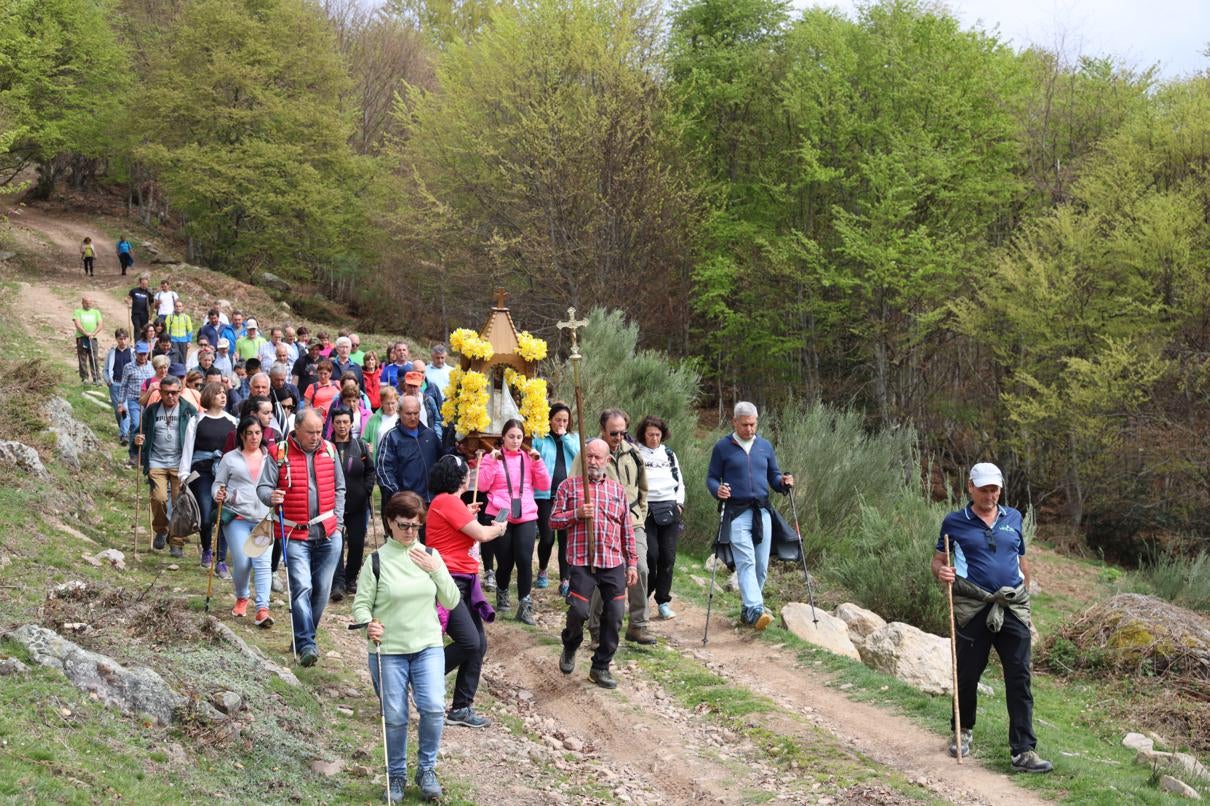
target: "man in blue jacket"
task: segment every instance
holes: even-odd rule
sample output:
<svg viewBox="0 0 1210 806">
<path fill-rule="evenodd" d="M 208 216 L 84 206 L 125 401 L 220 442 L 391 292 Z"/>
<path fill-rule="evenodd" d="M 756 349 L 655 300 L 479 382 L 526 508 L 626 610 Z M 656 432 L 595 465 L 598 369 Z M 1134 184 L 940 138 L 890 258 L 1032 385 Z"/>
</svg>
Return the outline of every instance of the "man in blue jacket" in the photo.
<svg viewBox="0 0 1210 806">
<path fill-rule="evenodd" d="M 398 425 L 384 437 L 376 453 L 376 474 L 384 505 L 397 492 L 408 490 L 417 494 L 428 504 L 432 497 L 428 489 L 428 478 L 430 470 L 442 453 L 441 443 L 435 432 L 420 422 L 420 401 L 417 397 L 408 395 L 401 399 Z"/>
<path fill-rule="evenodd" d="M 707 476 L 707 488 L 722 504 L 724 529 L 728 529 L 742 600 L 741 622 L 762 632 L 774 619 L 763 605 L 763 588 L 766 578 L 773 537 L 769 490 L 787 493 L 794 484 L 793 475 L 780 472 L 772 444 L 756 435 L 758 414 L 755 404 L 739 401 L 733 411 L 733 433 L 719 440 L 713 448 Z"/>
</svg>

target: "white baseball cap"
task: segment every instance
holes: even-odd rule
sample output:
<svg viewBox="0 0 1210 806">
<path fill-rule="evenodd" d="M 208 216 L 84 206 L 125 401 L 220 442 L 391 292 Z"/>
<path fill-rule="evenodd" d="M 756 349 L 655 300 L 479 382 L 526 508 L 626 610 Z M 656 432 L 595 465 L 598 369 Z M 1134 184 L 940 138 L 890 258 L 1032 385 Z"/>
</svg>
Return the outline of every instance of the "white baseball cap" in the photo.
<svg viewBox="0 0 1210 806">
<path fill-rule="evenodd" d="M 995 485 L 1003 489 L 1003 476 L 1001 470 L 995 465 L 991 463 L 977 463 L 970 468 L 970 481 L 974 487 L 979 488 L 990 485 Z"/>
<path fill-rule="evenodd" d="M 259 329 L 257 322 L 253 317 L 245 321 L 245 329 Z"/>
</svg>

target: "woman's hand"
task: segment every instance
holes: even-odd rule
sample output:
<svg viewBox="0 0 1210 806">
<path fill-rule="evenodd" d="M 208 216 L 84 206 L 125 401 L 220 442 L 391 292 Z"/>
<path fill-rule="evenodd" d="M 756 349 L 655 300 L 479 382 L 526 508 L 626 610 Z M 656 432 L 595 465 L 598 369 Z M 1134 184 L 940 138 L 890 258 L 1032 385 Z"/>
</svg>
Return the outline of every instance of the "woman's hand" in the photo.
<svg viewBox="0 0 1210 806">
<path fill-rule="evenodd" d="M 384 627 L 378 620 L 372 620 L 367 627 L 367 632 L 369 639 L 377 643 L 380 643 L 384 633 Z"/>
<path fill-rule="evenodd" d="M 467 505 L 468 510 L 474 515 L 477 516 L 483 506 L 483 502 L 475 501 Z"/>
<path fill-rule="evenodd" d="M 528 454 L 532 460 L 537 461 L 541 459 L 540 453 L 535 449 L 531 447 L 529 450 Z"/>
<path fill-rule="evenodd" d="M 415 564 L 427 573 L 431 573 L 439 569 L 443 564 L 441 560 L 435 555 L 429 554 L 422 545 L 414 545 L 409 551 L 409 556 Z"/>
<path fill-rule="evenodd" d="M 498 538 L 502 536 L 506 532 L 508 525 L 509 525 L 507 521 L 495 523 L 493 525 L 495 533 L 495 537 Z"/>
<path fill-rule="evenodd" d="M 491 457 L 496 460 L 499 461 L 502 455 L 500 449 L 496 448 L 491 451 Z"/>
<path fill-rule="evenodd" d="M 223 503 L 227 498 L 227 492 L 225 486 L 219 488 L 218 493 L 214 495 L 214 501 L 217 503 Z"/>
</svg>

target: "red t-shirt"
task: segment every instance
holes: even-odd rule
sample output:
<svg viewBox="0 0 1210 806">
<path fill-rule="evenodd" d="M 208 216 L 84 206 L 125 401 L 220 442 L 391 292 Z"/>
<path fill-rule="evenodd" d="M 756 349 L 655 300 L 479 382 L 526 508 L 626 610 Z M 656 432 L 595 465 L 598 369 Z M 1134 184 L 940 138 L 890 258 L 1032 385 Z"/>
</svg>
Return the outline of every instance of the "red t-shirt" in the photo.
<svg viewBox="0 0 1210 806">
<path fill-rule="evenodd" d="M 479 570 L 479 544 L 460 530 L 473 520 L 474 516 L 460 497 L 447 493 L 441 493 L 434 498 L 429 507 L 425 525 L 425 543 L 439 552 L 451 574 L 477 574 Z"/>
</svg>

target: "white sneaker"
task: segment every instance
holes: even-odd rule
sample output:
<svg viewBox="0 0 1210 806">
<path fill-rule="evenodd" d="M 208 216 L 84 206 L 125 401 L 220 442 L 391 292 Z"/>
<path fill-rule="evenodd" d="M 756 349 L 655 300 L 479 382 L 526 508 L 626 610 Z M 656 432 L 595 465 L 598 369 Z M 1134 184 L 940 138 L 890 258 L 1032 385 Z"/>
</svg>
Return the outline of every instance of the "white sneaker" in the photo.
<svg viewBox="0 0 1210 806">
<path fill-rule="evenodd" d="M 676 613 L 671 608 L 669 603 L 663 603 L 658 605 L 658 611 L 660 619 L 667 620 L 673 619 L 676 617 Z"/>
<path fill-rule="evenodd" d="M 285 583 L 280 571 L 276 574 L 272 574 L 271 581 L 271 591 L 279 593 L 285 593 Z"/>
</svg>

